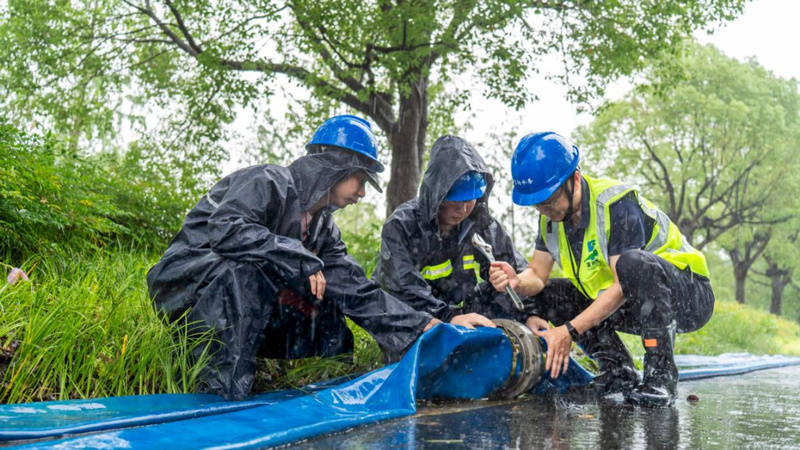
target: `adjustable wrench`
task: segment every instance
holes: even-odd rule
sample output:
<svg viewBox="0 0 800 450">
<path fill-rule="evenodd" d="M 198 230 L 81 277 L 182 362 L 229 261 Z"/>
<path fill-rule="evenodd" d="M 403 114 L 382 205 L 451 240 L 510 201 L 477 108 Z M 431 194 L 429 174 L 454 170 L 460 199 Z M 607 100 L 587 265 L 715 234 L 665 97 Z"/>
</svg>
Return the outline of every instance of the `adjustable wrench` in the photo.
<svg viewBox="0 0 800 450">
<path fill-rule="evenodd" d="M 472 245 L 490 262 L 495 262 L 495 259 L 492 253 L 492 247 L 482 239 L 482 237 L 475 232 L 472 237 Z M 511 287 L 510 285 L 506 285 L 506 292 L 511 298 L 514 304 L 519 311 L 524 311 L 524 306 L 521 300 L 515 291 Z"/>
</svg>

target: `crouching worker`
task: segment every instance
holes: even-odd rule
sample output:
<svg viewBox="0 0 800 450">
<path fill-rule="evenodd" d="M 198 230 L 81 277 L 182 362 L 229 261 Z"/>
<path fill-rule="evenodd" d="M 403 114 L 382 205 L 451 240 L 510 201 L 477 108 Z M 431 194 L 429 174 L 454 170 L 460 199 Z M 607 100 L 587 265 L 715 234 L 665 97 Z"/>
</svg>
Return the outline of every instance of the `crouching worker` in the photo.
<svg viewBox="0 0 800 450">
<path fill-rule="evenodd" d="M 431 148 L 429 166 L 424 174 L 418 197 L 400 205 L 386 221 L 383 227 L 380 259 L 373 275 L 386 290 L 417 310 L 428 313 L 442 321 L 471 328 L 475 326 L 495 327 L 490 318 L 511 318 L 524 321 L 524 317 L 514 306 L 507 294 L 498 294 L 488 282 L 489 263 L 473 246 L 471 240 L 474 233 L 478 233 L 493 249 L 495 259 L 505 261 L 520 270 L 526 266 L 525 258 L 516 251 L 509 237 L 497 221 L 491 217 L 487 204 L 493 181 L 486 164 L 474 148 L 461 138 L 445 136 L 438 139 Z"/>
<path fill-rule="evenodd" d="M 365 195 L 365 183 L 369 182 L 378 188 L 376 173 L 384 169 L 377 159 L 376 141 L 367 121 L 347 115 L 330 118 L 321 125 L 306 148 L 309 153 L 286 167 L 262 165 L 239 170 L 217 182 L 188 214 L 181 229 L 160 260 L 147 274 L 149 290 L 157 308 L 174 321 L 185 313 L 192 330 L 214 330 L 210 364 L 200 374 L 201 391 L 215 393 L 229 399 L 241 399 L 249 393 L 254 379 L 257 357 L 290 359 L 314 356 L 328 356 L 353 352 L 353 337 L 345 322 L 345 315 L 372 334 L 382 347 L 401 354 L 421 333 L 439 322 L 428 313 L 417 311 L 382 291 L 347 252 L 331 212 L 357 202 Z M 205 349 L 197 347 L 192 356 L 199 357 Z"/>
<path fill-rule="evenodd" d="M 527 135 L 519 143 L 512 158 L 513 202 L 536 207 L 541 215 L 539 236 L 530 266 L 520 273 L 504 263 L 492 265 L 490 280 L 499 292 L 509 285 L 522 295 L 535 296 L 527 323 L 534 332 L 545 339 L 548 347 L 546 367 L 555 378 L 567 368 L 571 341 L 575 341 L 597 362 L 601 371 L 592 386 L 600 396 L 621 391 L 631 403 L 652 406 L 671 405 L 676 395 L 677 371 L 673 357 L 674 333 L 697 330 L 710 319 L 715 301 L 704 256 L 690 245 L 667 215 L 639 194 L 635 188 L 614 180 L 588 177 L 578 170 L 579 149 L 554 132 Z M 643 379 L 640 383 L 630 355 L 617 334 L 617 330 L 640 335 L 645 349 Z M 566 279 L 548 280 L 554 263 L 558 265 Z M 547 320 L 558 326 L 549 329 Z"/>
</svg>

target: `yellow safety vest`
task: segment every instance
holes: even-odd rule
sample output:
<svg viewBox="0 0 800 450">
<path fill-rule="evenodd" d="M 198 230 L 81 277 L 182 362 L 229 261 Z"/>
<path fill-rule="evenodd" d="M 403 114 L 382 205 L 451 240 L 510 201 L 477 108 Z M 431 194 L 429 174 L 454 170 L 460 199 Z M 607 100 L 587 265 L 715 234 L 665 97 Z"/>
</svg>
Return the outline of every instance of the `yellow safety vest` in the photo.
<svg viewBox="0 0 800 450">
<path fill-rule="evenodd" d="M 550 222 L 543 214 L 540 219 L 540 230 L 546 246 L 563 273 L 587 298 L 594 299 L 604 290 L 610 287 L 614 281 L 613 274 L 608 263 L 608 241 L 610 234 L 610 206 L 631 191 L 635 192 L 640 206 L 645 214 L 654 220 L 653 232 L 643 250 L 656 254 L 682 270 L 689 266 L 693 272 L 708 278 L 710 275 L 704 255 L 689 244 L 676 225 L 661 211 L 649 201 L 639 195 L 635 188 L 612 179 L 596 179 L 583 175 L 589 187 L 589 223 L 584 233 L 581 261 L 575 261 L 571 247 L 568 243 L 563 223 Z"/>
</svg>

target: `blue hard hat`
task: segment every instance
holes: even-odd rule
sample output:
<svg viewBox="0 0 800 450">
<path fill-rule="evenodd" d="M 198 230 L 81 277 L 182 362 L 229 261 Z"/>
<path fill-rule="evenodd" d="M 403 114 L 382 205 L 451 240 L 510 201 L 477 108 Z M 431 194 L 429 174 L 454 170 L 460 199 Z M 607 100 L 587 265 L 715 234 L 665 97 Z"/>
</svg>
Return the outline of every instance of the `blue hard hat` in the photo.
<svg viewBox="0 0 800 450">
<path fill-rule="evenodd" d="M 481 198 L 485 193 L 487 186 L 484 175 L 475 171 L 470 171 L 459 178 L 452 186 L 446 197 L 447 200 L 463 202 Z"/>
<path fill-rule="evenodd" d="M 369 122 L 362 118 L 352 115 L 339 115 L 330 118 L 317 128 L 311 140 L 306 146 L 307 151 L 312 151 L 315 145 L 333 146 L 350 150 L 362 154 L 378 164 L 378 172 L 382 172 L 384 167 L 377 157 L 377 141 L 371 129 Z"/>
<path fill-rule="evenodd" d="M 513 202 L 519 205 L 534 205 L 544 202 L 554 193 L 577 168 L 580 157 L 578 148 L 571 143 L 565 138 L 553 132 L 541 132 L 527 135 L 520 140 L 512 157 L 511 166 L 512 177 L 514 185 L 512 195 Z"/>
</svg>

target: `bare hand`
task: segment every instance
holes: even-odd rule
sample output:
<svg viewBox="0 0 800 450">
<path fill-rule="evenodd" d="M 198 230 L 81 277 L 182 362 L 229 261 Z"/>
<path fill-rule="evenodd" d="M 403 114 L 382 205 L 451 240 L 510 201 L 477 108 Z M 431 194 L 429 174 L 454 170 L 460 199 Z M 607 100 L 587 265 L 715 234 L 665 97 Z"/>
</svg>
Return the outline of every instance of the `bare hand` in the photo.
<svg viewBox="0 0 800 450">
<path fill-rule="evenodd" d="M 439 319 L 433 318 L 427 324 L 423 330 L 423 333 L 426 332 L 435 326 L 443 322 Z"/>
<path fill-rule="evenodd" d="M 549 322 L 539 316 L 531 315 L 526 321 L 526 325 L 530 330 L 534 331 L 546 330 L 550 328 Z"/>
<path fill-rule="evenodd" d="M 492 262 L 489 271 L 489 281 L 498 292 L 505 292 L 506 286 L 510 285 L 512 289 L 516 289 L 520 282 L 516 271 L 508 262 L 503 261 Z"/>
<path fill-rule="evenodd" d="M 494 328 L 497 326 L 493 322 L 484 316 L 476 313 L 467 313 L 469 314 L 456 315 L 450 320 L 450 324 L 463 326 L 469 329 L 474 329 L 475 326 L 480 326 Z"/>
<path fill-rule="evenodd" d="M 555 379 L 562 373 L 566 373 L 569 362 L 570 345 L 572 341 L 566 326 L 561 326 L 543 331 L 532 330 L 534 334 L 545 339 L 547 346 L 546 365 L 545 369 L 550 371 L 551 378 Z"/>
<path fill-rule="evenodd" d="M 316 273 L 309 276 L 309 281 L 311 292 L 318 300 L 322 300 L 324 295 L 326 285 L 326 281 L 322 271 Z"/>
</svg>

